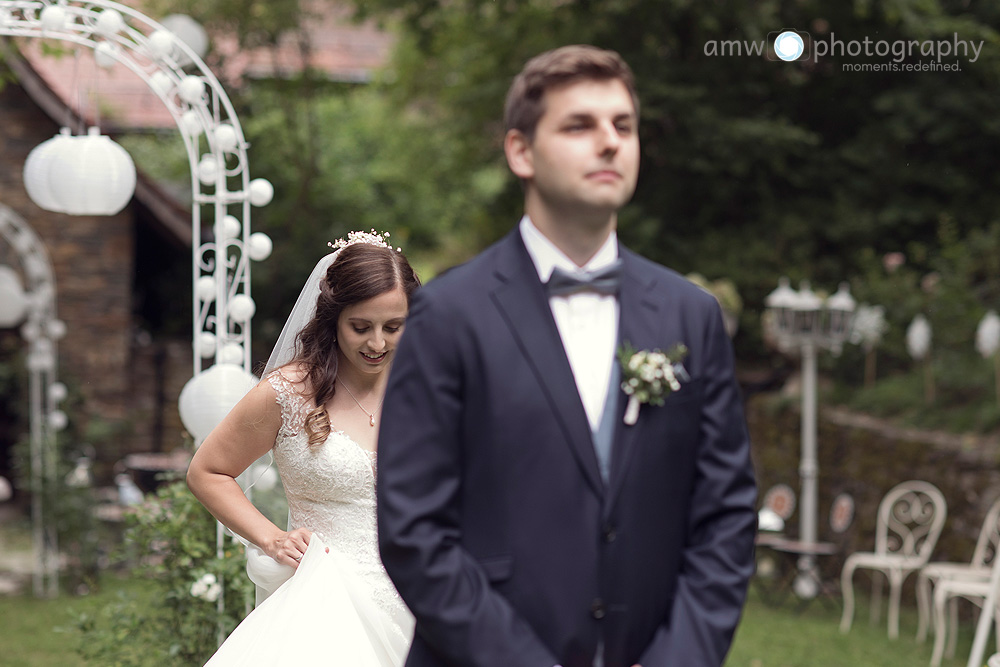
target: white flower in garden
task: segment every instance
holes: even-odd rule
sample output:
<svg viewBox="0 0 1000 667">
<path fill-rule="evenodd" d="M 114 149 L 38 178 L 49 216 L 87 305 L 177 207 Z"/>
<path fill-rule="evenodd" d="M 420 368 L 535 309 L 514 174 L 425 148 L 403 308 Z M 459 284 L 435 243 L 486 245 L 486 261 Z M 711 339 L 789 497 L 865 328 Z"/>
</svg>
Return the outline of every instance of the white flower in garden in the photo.
<svg viewBox="0 0 1000 667">
<path fill-rule="evenodd" d="M 211 602 L 216 601 L 221 593 L 221 587 L 215 575 L 207 572 L 194 582 L 191 587 L 190 592 L 193 597 L 199 598 Z"/>
<path fill-rule="evenodd" d="M 220 597 L 222 590 L 221 584 L 217 582 L 210 585 L 202 597 L 205 600 L 209 602 L 216 602 Z"/>
<path fill-rule="evenodd" d="M 885 318 L 885 312 L 883 306 L 860 305 L 855 313 L 849 340 L 855 344 L 859 344 L 869 351 L 875 348 L 881 340 L 883 335 L 888 329 L 888 324 Z"/>
</svg>

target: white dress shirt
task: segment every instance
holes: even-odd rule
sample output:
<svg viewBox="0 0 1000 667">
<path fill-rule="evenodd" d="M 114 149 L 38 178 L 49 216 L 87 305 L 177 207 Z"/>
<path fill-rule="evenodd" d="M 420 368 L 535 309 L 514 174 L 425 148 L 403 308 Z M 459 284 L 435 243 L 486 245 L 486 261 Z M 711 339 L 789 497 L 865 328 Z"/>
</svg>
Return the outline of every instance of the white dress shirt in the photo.
<svg viewBox="0 0 1000 667">
<path fill-rule="evenodd" d="M 619 305 L 616 297 L 592 292 L 579 292 L 575 294 L 549 297 L 549 302 L 592 432 L 597 430 L 603 413 L 616 351 L 619 316 Z M 607 240 L 585 266 L 579 267 L 537 229 L 526 214 L 519 223 L 520 233 L 542 283 L 546 283 L 557 266 L 570 273 L 598 270 L 614 263 L 618 258 L 617 235 L 613 230 Z"/>
</svg>

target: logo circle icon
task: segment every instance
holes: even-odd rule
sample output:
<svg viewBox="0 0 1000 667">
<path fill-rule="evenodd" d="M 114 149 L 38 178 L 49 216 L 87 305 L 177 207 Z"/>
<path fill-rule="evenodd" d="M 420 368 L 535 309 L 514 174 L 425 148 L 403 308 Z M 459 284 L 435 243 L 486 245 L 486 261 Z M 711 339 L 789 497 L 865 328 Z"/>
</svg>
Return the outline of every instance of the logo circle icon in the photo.
<svg viewBox="0 0 1000 667">
<path fill-rule="evenodd" d="M 804 42 L 801 36 L 793 31 L 787 30 L 780 33 L 774 40 L 774 50 L 777 57 L 786 62 L 797 60 L 804 53 Z"/>
</svg>

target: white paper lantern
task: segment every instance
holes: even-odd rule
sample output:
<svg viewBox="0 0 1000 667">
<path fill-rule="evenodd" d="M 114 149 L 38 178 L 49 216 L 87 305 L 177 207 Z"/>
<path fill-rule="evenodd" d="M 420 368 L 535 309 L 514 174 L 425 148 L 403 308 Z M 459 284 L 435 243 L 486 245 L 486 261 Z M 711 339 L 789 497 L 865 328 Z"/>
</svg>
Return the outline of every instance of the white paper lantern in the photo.
<svg viewBox="0 0 1000 667">
<path fill-rule="evenodd" d="M 198 104 L 204 101 L 205 89 L 205 81 L 199 76 L 190 75 L 183 78 L 178 85 L 178 93 L 182 100 L 192 105 Z"/>
<path fill-rule="evenodd" d="M 198 278 L 196 285 L 196 293 L 199 300 L 207 302 L 210 302 L 214 300 L 216 296 L 216 280 L 211 276 L 204 275 Z"/>
<path fill-rule="evenodd" d="M 272 201 L 274 193 L 273 185 L 267 180 L 262 178 L 252 180 L 249 184 L 249 200 L 252 205 L 259 207 L 267 205 Z"/>
<path fill-rule="evenodd" d="M 117 63 L 117 57 L 121 50 L 116 45 L 109 42 L 101 42 L 94 50 L 94 56 L 96 64 L 105 70 L 110 69 Z"/>
<path fill-rule="evenodd" d="M 174 84 L 171 78 L 164 71 L 155 71 L 150 77 L 150 85 L 153 90 L 164 96 L 168 95 Z"/>
<path fill-rule="evenodd" d="M 30 321 L 21 326 L 21 335 L 27 342 L 36 342 L 41 336 L 40 326 L 36 322 Z"/>
<path fill-rule="evenodd" d="M 996 312 L 991 310 L 984 315 L 977 328 L 975 342 L 976 350 L 985 358 L 990 358 L 994 356 L 1000 348 L 1000 317 Z"/>
<path fill-rule="evenodd" d="M 231 124 L 223 123 L 218 126 L 214 132 L 214 136 L 221 150 L 228 152 L 234 151 L 237 146 L 238 138 L 235 128 Z"/>
<path fill-rule="evenodd" d="M 202 184 L 208 185 L 213 184 L 216 180 L 219 174 L 219 164 L 215 156 L 208 154 L 203 155 L 197 166 L 197 175 Z"/>
<path fill-rule="evenodd" d="M 230 301 L 228 307 L 229 316 L 234 320 L 238 322 L 242 322 L 250 320 L 255 313 L 256 306 L 252 298 L 245 294 L 236 294 Z"/>
<path fill-rule="evenodd" d="M 162 59 L 170 55 L 173 49 L 175 36 L 168 30 L 157 30 L 150 35 L 148 41 L 148 47 L 151 55 L 157 59 Z"/>
<path fill-rule="evenodd" d="M 191 378 L 182 389 L 179 399 L 180 416 L 185 427 L 199 443 L 220 423 L 225 416 L 254 385 L 256 378 L 238 365 L 226 364 L 216 364 Z"/>
<path fill-rule="evenodd" d="M 181 115 L 181 123 L 186 131 L 192 136 L 195 137 L 200 136 L 204 129 L 202 122 L 201 117 L 197 111 L 190 109 Z"/>
<path fill-rule="evenodd" d="M 111 9 L 106 9 L 99 14 L 95 26 L 98 32 L 105 37 L 111 38 L 125 28 L 125 22 L 122 16 L 117 10 Z"/>
<path fill-rule="evenodd" d="M 49 400 L 55 403 L 59 403 L 67 398 L 68 392 L 66 385 L 60 382 L 56 382 L 49 386 L 48 391 Z"/>
<path fill-rule="evenodd" d="M 256 462 L 249 468 L 247 477 L 254 490 L 263 491 L 271 491 L 276 485 L 279 478 L 277 471 L 273 466 L 259 462 Z"/>
<path fill-rule="evenodd" d="M 210 332 L 200 332 L 198 341 L 199 353 L 201 357 L 206 359 L 214 356 L 216 349 L 216 335 Z"/>
<path fill-rule="evenodd" d="M 72 140 L 69 129 L 64 127 L 59 134 L 37 146 L 28 154 L 23 170 L 23 177 L 26 190 L 30 199 L 41 208 L 48 211 L 62 213 L 66 210 L 53 194 L 50 177 L 53 163 L 63 155 Z"/>
<path fill-rule="evenodd" d="M 113 215 L 121 211 L 133 197 L 136 184 L 136 170 L 133 160 L 126 150 L 106 136 L 100 134 L 99 128 L 92 127 L 86 136 L 71 137 L 71 141 L 53 163 L 50 172 L 50 186 L 54 199 L 64 207 L 66 213 L 73 215 Z"/>
<path fill-rule="evenodd" d="M 273 249 L 273 243 L 269 236 L 262 232 L 255 232 L 250 235 L 247 248 L 247 253 L 251 260 L 260 261 L 267 259 L 270 255 Z"/>
<path fill-rule="evenodd" d="M 161 24 L 181 41 L 187 45 L 199 58 L 203 58 L 207 52 L 208 42 L 208 36 L 205 30 L 199 23 L 189 16 L 180 14 L 172 14 L 162 19 Z"/>
<path fill-rule="evenodd" d="M 221 239 L 230 239 L 238 237 L 242 228 L 240 221 L 235 217 L 231 215 L 225 215 L 219 223 L 216 233 L 217 237 Z"/>
<path fill-rule="evenodd" d="M 240 365 L 243 361 L 244 351 L 242 346 L 236 343 L 227 343 L 221 349 L 219 357 L 219 363 L 232 364 Z"/>
<path fill-rule="evenodd" d="M 61 320 L 55 319 L 47 322 L 46 330 L 50 338 L 57 340 L 62 339 L 66 333 L 66 324 Z"/>
<path fill-rule="evenodd" d="M 66 413 L 60 410 L 55 410 L 48 414 L 47 419 L 49 427 L 56 431 L 61 431 L 68 425 L 68 418 Z"/>
<path fill-rule="evenodd" d="M 17 274 L 11 267 L 0 265 L 0 328 L 8 328 L 16 326 L 23 320 L 27 313 L 29 303 Z"/>
<path fill-rule="evenodd" d="M 930 350 L 932 338 L 932 332 L 930 324 L 924 315 L 918 314 L 911 323 L 908 328 L 906 334 L 906 343 L 909 354 L 916 360 L 921 360 L 925 358 Z"/>
<path fill-rule="evenodd" d="M 51 5 L 42 10 L 40 18 L 43 29 L 47 31 L 61 30 L 66 26 L 67 16 L 65 9 L 57 5 Z"/>
</svg>

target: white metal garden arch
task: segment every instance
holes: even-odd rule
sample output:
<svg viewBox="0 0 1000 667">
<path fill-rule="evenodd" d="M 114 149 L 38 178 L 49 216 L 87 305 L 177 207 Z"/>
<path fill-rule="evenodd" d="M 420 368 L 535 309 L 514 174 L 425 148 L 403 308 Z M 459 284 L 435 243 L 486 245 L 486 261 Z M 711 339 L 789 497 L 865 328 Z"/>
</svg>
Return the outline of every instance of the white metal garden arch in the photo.
<svg viewBox="0 0 1000 667">
<path fill-rule="evenodd" d="M 25 279 L 24 299 L 26 303 L 24 323 L 20 330 L 28 345 L 27 366 L 29 373 L 30 470 L 32 497 L 33 548 L 37 558 L 32 587 L 36 595 L 56 595 L 58 586 L 58 569 L 56 532 L 53 525 L 45 523 L 41 495 L 56 471 L 55 446 L 56 433 L 66 425 L 66 415 L 58 407 L 66 392 L 66 387 L 57 381 L 56 343 L 65 333 L 65 324 L 56 318 L 55 281 L 51 263 L 43 243 L 31 227 L 9 207 L 0 203 L 0 238 L 4 238 L 14 251 Z"/>
<path fill-rule="evenodd" d="M 130 7 L 107 0 L 0 0 L 0 36 L 53 39 L 92 49 L 97 57 L 124 65 L 144 81 L 169 110 L 184 141 L 191 170 L 192 206 L 193 375 L 195 379 L 215 362 L 239 367 L 250 378 L 250 324 L 255 308 L 250 292 L 250 261 L 268 257 L 272 243 L 263 233 L 250 233 L 250 208 L 269 204 L 274 190 L 265 179 L 250 180 L 245 137 L 231 102 L 216 77 L 190 47 L 157 22 Z"/>
</svg>

